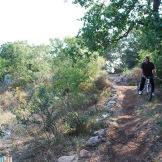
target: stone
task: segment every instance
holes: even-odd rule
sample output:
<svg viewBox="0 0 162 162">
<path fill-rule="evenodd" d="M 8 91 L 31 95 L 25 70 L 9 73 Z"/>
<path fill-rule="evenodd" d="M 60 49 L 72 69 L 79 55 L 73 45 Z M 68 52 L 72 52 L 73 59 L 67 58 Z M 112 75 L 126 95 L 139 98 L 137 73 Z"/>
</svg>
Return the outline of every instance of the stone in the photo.
<svg viewBox="0 0 162 162">
<path fill-rule="evenodd" d="M 108 113 L 104 113 L 103 115 L 102 113 L 102 118 L 105 119 L 111 115 Z"/>
<path fill-rule="evenodd" d="M 4 131 L 4 137 L 2 138 L 6 139 L 10 139 L 11 137 L 11 130 L 8 130 Z"/>
<path fill-rule="evenodd" d="M 91 157 L 91 153 L 88 151 L 84 149 L 80 151 L 79 156 L 82 158 L 86 158 Z"/>
<path fill-rule="evenodd" d="M 94 134 L 95 136 L 99 136 L 101 138 L 105 136 L 106 134 L 106 129 L 100 129 L 102 130 L 95 131 Z"/>
<path fill-rule="evenodd" d="M 119 124 L 115 121 L 108 121 L 107 123 L 109 127 L 119 128 Z"/>
<path fill-rule="evenodd" d="M 107 104 L 107 108 L 110 109 L 108 108 L 112 108 L 112 106 L 113 106 L 118 102 L 114 100 L 110 100 Z"/>
<path fill-rule="evenodd" d="M 63 156 L 58 159 L 58 162 L 78 162 L 78 155 L 76 153 L 75 155 L 67 156 Z"/>
<path fill-rule="evenodd" d="M 101 122 L 103 119 L 99 117 L 100 118 L 96 118 L 96 122 Z"/>
<path fill-rule="evenodd" d="M 10 74 L 6 74 L 4 77 L 4 84 L 9 85 L 12 83 L 12 76 Z"/>
<path fill-rule="evenodd" d="M 112 100 L 111 100 L 107 103 L 112 105 L 117 103 L 115 102 L 117 101 Z"/>
<path fill-rule="evenodd" d="M 111 99 L 111 101 L 113 101 L 117 102 L 117 95 L 114 95 Z"/>
<path fill-rule="evenodd" d="M 89 146 L 93 147 L 98 145 L 98 144 L 102 142 L 102 139 L 98 136 L 93 136 L 95 137 L 91 137 L 87 142 L 86 145 Z"/>
<path fill-rule="evenodd" d="M 123 79 L 122 78 L 121 76 L 115 79 L 116 84 L 117 83 L 121 83 Z"/>
</svg>

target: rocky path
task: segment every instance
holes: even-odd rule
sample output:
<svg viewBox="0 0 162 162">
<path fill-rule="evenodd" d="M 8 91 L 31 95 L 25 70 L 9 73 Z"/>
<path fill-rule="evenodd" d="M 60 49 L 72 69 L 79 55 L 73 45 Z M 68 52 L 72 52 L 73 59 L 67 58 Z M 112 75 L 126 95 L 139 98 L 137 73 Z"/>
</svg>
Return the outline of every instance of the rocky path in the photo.
<svg viewBox="0 0 162 162">
<path fill-rule="evenodd" d="M 161 97 L 158 99 L 157 98 L 152 101 L 152 103 L 148 103 L 144 98 L 144 96 L 138 96 L 137 91 L 135 86 L 123 86 L 122 84 L 118 85 L 113 82 L 114 95 L 108 103 L 113 115 L 107 120 L 106 139 L 105 143 L 100 144 L 96 150 L 91 155 L 95 155 L 86 161 L 89 162 L 154 162 L 154 161 L 158 162 L 162 162 L 162 156 L 161 158 L 162 151 L 162 147 L 160 139 L 161 138 L 160 129 L 157 124 L 153 114 L 157 115 L 157 113 L 154 113 L 154 109 L 162 109 Z M 153 112 L 151 117 L 145 114 Z M 157 92 L 157 96 L 161 96 L 161 93 L 162 92 Z M 114 82 L 114 75 L 112 79 Z"/>
<path fill-rule="evenodd" d="M 137 110 L 143 102 L 144 102 L 142 98 L 137 96 L 136 89 L 135 87 L 127 86 L 115 86 L 116 91 L 118 100 L 117 105 L 112 108 L 113 113 L 113 117 L 110 122 L 108 122 L 109 127 L 107 131 L 107 138 L 110 142 L 109 147 L 107 150 L 107 155 L 112 155 L 109 157 L 109 161 L 116 162 L 140 162 L 144 161 L 148 162 L 151 161 L 154 155 L 152 154 L 154 149 L 156 149 L 156 145 L 158 130 L 153 121 L 151 118 L 147 118 L 136 113 Z M 100 161 L 104 161 L 104 158 L 103 160 Z"/>
</svg>

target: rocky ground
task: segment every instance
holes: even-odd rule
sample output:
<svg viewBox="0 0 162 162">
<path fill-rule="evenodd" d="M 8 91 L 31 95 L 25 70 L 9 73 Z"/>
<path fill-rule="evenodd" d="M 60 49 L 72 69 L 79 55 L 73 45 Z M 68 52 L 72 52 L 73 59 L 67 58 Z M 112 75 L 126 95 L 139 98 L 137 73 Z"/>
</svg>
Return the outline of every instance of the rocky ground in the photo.
<svg viewBox="0 0 162 162">
<path fill-rule="evenodd" d="M 113 96 L 105 104 L 105 109 L 110 109 L 112 113 L 111 117 L 106 118 L 107 122 L 107 128 L 99 130 L 99 131 L 94 133 L 93 137 L 88 140 L 85 149 L 81 150 L 80 153 L 73 155 L 60 157 L 57 162 L 155 162 L 162 162 L 162 137 L 161 133 L 160 128 L 157 124 L 157 119 L 159 118 L 154 117 L 161 115 L 162 101 L 162 93 L 157 90 L 154 98 L 150 104 L 145 100 L 144 96 L 138 96 L 136 86 L 128 86 L 125 81 L 117 76 L 111 75 L 110 79 L 113 83 Z"/>
<path fill-rule="evenodd" d="M 93 133 L 91 137 L 86 141 L 84 148 L 81 150 L 73 151 L 57 159 L 58 162 L 154 162 L 158 162 L 162 161 L 162 135 L 157 121 L 161 118 L 162 110 L 162 92 L 159 90 L 156 91 L 156 95 L 150 103 L 145 100 L 144 96 L 138 96 L 136 86 L 130 86 L 125 79 L 121 79 L 118 75 L 113 75 L 108 77 L 111 81 L 113 86 L 112 91 L 112 96 L 105 102 L 103 107 L 110 112 L 99 117 L 98 120 L 104 120 L 106 124 L 105 129 L 101 129 Z M 0 144 L 0 151 L 2 152 L 7 150 L 9 153 L 12 140 L 13 140 L 9 133 L 5 132 L 5 136 L 1 139 Z M 54 162 L 57 160 L 53 160 Z"/>
</svg>

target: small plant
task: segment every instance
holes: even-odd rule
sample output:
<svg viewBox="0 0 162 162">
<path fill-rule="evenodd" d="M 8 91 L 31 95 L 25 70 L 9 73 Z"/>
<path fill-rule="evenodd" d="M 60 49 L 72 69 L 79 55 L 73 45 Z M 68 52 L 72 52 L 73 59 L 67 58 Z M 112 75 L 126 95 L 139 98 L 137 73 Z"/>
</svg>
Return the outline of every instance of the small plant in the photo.
<svg viewBox="0 0 162 162">
<path fill-rule="evenodd" d="M 77 133 L 75 134 L 85 133 L 87 132 L 87 128 L 88 116 L 86 115 L 81 115 L 80 113 L 80 115 L 76 112 L 71 112 L 67 114 L 66 121 L 67 127 L 69 127 L 69 129 L 74 131 Z"/>
<path fill-rule="evenodd" d="M 158 120 L 160 121 L 157 121 L 157 123 L 161 128 L 162 130 L 162 120 Z"/>
<path fill-rule="evenodd" d="M 97 78 L 94 83 L 96 88 L 99 90 L 102 90 L 103 92 L 104 89 L 109 87 L 110 85 L 107 80 L 106 77 L 107 76 L 101 76 Z"/>
<path fill-rule="evenodd" d="M 4 133 L 0 127 L 0 137 L 3 137 L 4 135 Z"/>
</svg>

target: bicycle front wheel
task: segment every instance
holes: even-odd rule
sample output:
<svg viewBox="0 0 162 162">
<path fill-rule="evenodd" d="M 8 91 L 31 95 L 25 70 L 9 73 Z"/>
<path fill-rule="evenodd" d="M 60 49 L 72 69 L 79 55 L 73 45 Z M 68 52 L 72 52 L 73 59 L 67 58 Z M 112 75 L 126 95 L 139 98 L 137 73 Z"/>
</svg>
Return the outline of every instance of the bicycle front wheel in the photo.
<svg viewBox="0 0 162 162">
<path fill-rule="evenodd" d="M 148 84 L 147 87 L 147 100 L 150 101 L 151 101 L 152 97 L 152 91 L 151 84 Z"/>
</svg>

